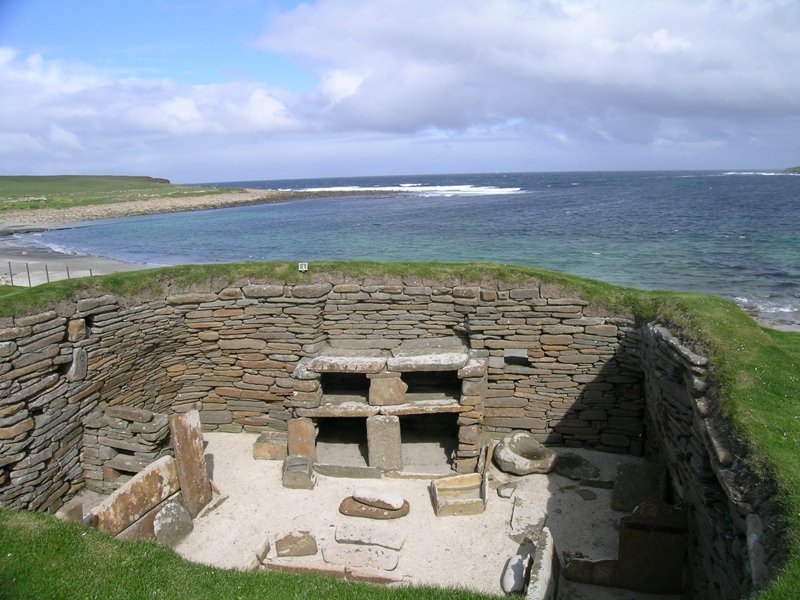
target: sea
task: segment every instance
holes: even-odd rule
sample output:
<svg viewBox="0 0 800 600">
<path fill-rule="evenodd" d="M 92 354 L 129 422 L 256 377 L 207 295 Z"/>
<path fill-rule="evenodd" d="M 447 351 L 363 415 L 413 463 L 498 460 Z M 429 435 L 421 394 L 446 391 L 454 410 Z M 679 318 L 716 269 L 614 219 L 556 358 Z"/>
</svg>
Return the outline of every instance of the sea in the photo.
<svg viewBox="0 0 800 600">
<path fill-rule="evenodd" d="M 746 308 L 783 321 L 800 323 L 800 175 L 774 172 L 674 171 L 636 172 L 584 172 L 498 173 L 215 182 L 219 187 L 332 191 L 340 195 L 282 203 L 182 213 L 142 216 L 79 223 L 69 228 L 17 235 L 16 242 L 71 253 L 97 255 L 135 264 L 164 265 L 250 261 L 290 261 L 343 260 L 463 262 L 480 261 L 534 266 L 635 288 L 699 292 L 727 297 Z"/>
</svg>

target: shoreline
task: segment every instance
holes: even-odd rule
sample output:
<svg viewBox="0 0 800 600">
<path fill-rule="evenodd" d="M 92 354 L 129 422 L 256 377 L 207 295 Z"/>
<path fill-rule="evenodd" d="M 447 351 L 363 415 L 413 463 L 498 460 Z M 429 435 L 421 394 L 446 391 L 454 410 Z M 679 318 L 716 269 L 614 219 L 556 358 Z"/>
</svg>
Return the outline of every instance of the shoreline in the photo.
<svg viewBox="0 0 800 600">
<path fill-rule="evenodd" d="M 180 197 L 176 198 L 164 196 L 129 201 L 54 209 L 17 210 L 0 213 L 0 237 L 12 235 L 16 233 L 26 233 L 66 227 L 74 223 L 105 219 L 206 210 L 289 202 L 310 199 L 349 196 L 377 196 L 379 192 L 370 190 L 356 191 L 308 191 L 248 189 L 241 191 Z"/>
<path fill-rule="evenodd" d="M 60 253 L 50 249 L 30 247 L 15 243 L 11 237 L 15 234 L 67 228 L 76 223 L 103 219 L 204 210 L 263 204 L 270 204 L 325 197 L 351 195 L 375 195 L 375 192 L 345 192 L 325 191 L 301 192 L 289 190 L 267 190 L 245 189 L 245 191 L 177 198 L 159 197 L 125 202 L 56 209 L 22 210 L 0 214 L 0 285 L 10 284 L 12 277 L 15 285 L 27 287 L 62 279 L 154 268 L 163 265 L 134 264 L 97 256 Z M 763 313 L 742 307 L 760 326 L 790 332 L 800 332 L 800 315 L 788 312 L 785 319 L 781 313 Z"/>
</svg>

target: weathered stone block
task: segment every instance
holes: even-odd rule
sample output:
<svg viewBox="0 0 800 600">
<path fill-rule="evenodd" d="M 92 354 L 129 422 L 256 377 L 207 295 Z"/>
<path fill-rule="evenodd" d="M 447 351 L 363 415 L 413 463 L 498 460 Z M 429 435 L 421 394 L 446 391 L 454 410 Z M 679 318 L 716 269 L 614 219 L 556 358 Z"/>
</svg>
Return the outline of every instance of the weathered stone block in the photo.
<svg viewBox="0 0 800 600">
<path fill-rule="evenodd" d="M 403 468 L 400 423 L 399 416 L 375 415 L 367 418 L 368 461 L 370 466 L 388 471 L 399 470 Z"/>
<path fill-rule="evenodd" d="M 195 518 L 211 499 L 212 495 L 211 485 L 205 461 L 204 442 L 199 412 L 194 410 L 184 414 L 171 416 L 169 423 L 173 448 L 177 465 L 177 470 L 185 506 L 191 518 Z"/>
<path fill-rule="evenodd" d="M 296 298 L 321 298 L 325 296 L 333 289 L 333 285 L 329 283 L 318 283 L 320 284 L 302 285 L 296 285 L 292 287 L 292 296 Z"/>
<path fill-rule="evenodd" d="M 313 489 L 316 483 L 316 477 L 313 471 L 313 464 L 309 457 L 303 456 L 296 456 L 288 455 L 284 461 L 282 476 L 282 483 L 284 487 L 292 489 Z"/>
<path fill-rule="evenodd" d="M 259 435 L 253 447 L 253 458 L 259 460 L 284 460 L 287 455 L 288 436 L 287 432 L 264 432 Z"/>
<path fill-rule="evenodd" d="M 115 535 L 132 524 L 146 513 L 178 490 L 180 486 L 175 459 L 168 455 L 151 464 L 91 511 L 87 517 L 90 524 L 100 531 Z"/>
<path fill-rule="evenodd" d="M 144 409 L 120 405 L 106 407 L 104 411 L 105 415 L 116 419 L 122 419 L 128 421 L 140 423 L 148 423 L 153 419 L 153 415 L 152 411 Z"/>
<path fill-rule="evenodd" d="M 276 551 L 278 557 L 293 557 L 312 556 L 317 554 L 318 549 L 315 537 L 309 531 L 295 531 L 287 534 L 276 537 L 275 545 Z"/>
<path fill-rule="evenodd" d="M 310 418 L 302 418 L 291 419 L 288 423 L 288 454 L 292 456 L 304 456 L 309 458 L 313 464 L 316 460 L 316 429 L 314 423 Z"/>
<path fill-rule="evenodd" d="M 378 373 L 382 371 L 386 364 L 386 359 L 382 357 L 346 356 L 318 356 L 308 363 L 307 369 L 319 373 L 327 372 L 350 373 Z"/>
<path fill-rule="evenodd" d="M 193 529 L 192 517 L 185 507 L 176 502 L 170 502 L 159 511 L 155 516 L 153 523 L 153 528 L 155 537 L 158 542 L 169 547 L 173 547 L 185 538 Z"/>
<path fill-rule="evenodd" d="M 403 404 L 405 401 L 405 396 L 408 386 L 400 377 L 374 377 L 370 379 L 369 397 L 368 395 L 369 404 L 375 406 L 385 406 Z"/>
<path fill-rule="evenodd" d="M 248 298 L 267 298 L 280 297 L 284 295 L 284 286 L 280 285 L 247 285 L 242 288 L 242 293 Z"/>
<path fill-rule="evenodd" d="M 82 340 L 86 337 L 87 331 L 86 323 L 84 319 L 73 319 L 69 321 L 67 328 L 67 339 L 71 342 L 76 342 Z"/>
</svg>

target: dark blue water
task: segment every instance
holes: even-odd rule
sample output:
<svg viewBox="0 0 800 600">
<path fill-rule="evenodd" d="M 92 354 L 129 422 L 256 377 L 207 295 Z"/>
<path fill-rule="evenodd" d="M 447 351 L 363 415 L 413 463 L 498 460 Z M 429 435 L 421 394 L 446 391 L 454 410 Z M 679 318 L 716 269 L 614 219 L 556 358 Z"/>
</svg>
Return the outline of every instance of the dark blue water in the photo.
<svg viewBox="0 0 800 600">
<path fill-rule="evenodd" d="M 379 261 L 486 261 L 532 265 L 631 287 L 694 291 L 721 295 L 770 313 L 800 313 L 800 176 L 758 173 L 672 172 L 607 172 L 445 175 L 304 180 L 229 182 L 224 185 L 269 189 L 375 188 L 375 196 L 349 196 L 219 210 L 137 217 L 87 223 L 75 228 L 21 236 L 21 240 L 67 251 L 105 256 L 129 262 L 167 265 L 240 261 L 374 260 Z"/>
</svg>

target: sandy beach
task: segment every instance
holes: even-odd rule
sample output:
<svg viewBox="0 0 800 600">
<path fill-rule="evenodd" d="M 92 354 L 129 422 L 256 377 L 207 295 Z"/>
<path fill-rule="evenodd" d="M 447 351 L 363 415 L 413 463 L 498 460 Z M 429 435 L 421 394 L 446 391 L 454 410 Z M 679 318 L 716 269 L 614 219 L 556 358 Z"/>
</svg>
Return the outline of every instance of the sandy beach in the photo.
<svg viewBox="0 0 800 600">
<path fill-rule="evenodd" d="M 102 219 L 108 219 L 153 214 L 171 213 L 293 201 L 327 195 L 332 193 L 245 189 L 241 191 L 174 198 L 165 196 L 124 202 L 57 209 L 23 210 L 6 212 L 0 215 L 0 285 L 14 285 L 26 287 L 64 279 L 114 273 L 148 268 L 147 264 L 130 264 L 101 257 L 60 253 L 52 250 L 33 248 L 16 243 L 12 236 L 16 233 L 25 233 L 69 227 L 70 224 Z"/>
</svg>

